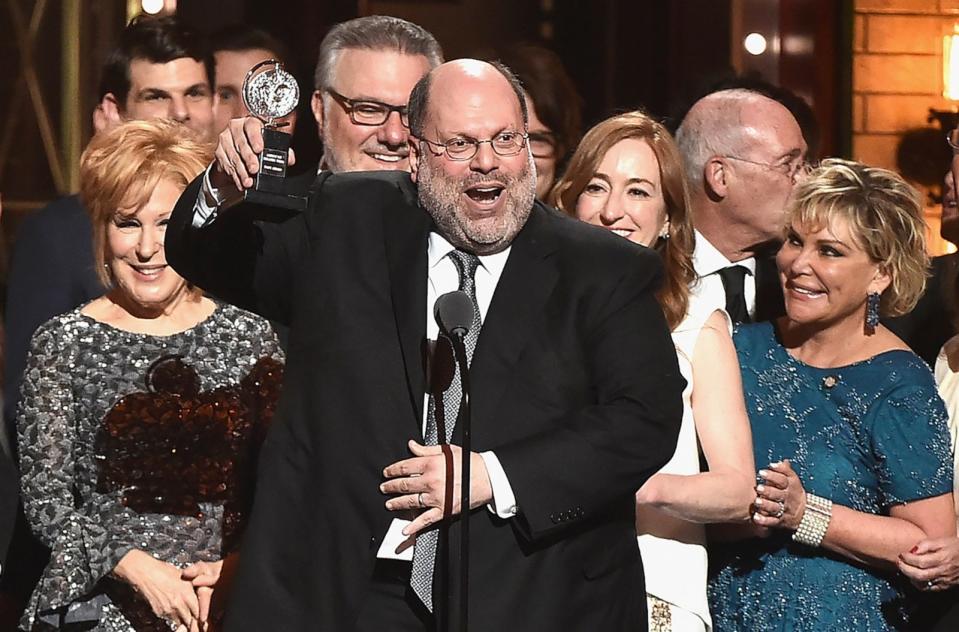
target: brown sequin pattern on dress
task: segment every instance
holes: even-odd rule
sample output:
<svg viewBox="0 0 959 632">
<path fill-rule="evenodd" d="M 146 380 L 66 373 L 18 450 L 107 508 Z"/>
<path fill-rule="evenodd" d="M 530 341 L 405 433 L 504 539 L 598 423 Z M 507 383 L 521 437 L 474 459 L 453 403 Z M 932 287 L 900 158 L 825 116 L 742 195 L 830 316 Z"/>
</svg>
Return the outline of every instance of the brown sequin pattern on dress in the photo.
<svg viewBox="0 0 959 632">
<path fill-rule="evenodd" d="M 196 371 L 178 356 L 167 356 L 156 361 L 147 374 L 149 392 L 134 393 L 121 398 L 106 416 L 97 438 L 95 452 L 99 467 L 97 491 L 101 493 L 119 492 L 121 503 L 137 512 L 203 517 L 200 503 L 220 503 L 226 508 L 223 531 L 224 549 L 233 549 L 241 517 L 245 515 L 253 483 L 251 479 L 255 447 L 262 442 L 264 425 L 271 417 L 282 374 L 282 365 L 274 358 L 261 358 L 239 384 L 202 392 Z"/>
<path fill-rule="evenodd" d="M 181 568 L 198 561 L 217 561 L 234 549 L 250 504 L 256 457 L 274 409 L 282 377 L 282 354 L 269 322 L 230 305 L 219 304 L 213 315 L 191 329 L 171 336 L 153 336 L 123 331 L 83 316 L 78 309 L 53 319 L 35 332 L 24 378 L 18 423 L 22 486 L 26 514 L 35 534 L 51 549 L 51 557 L 20 623 L 25 629 L 40 630 L 76 623 L 79 629 L 114 632 L 169 629 L 153 615 L 144 600 L 108 575 L 122 557 L 134 547 Z"/>
</svg>

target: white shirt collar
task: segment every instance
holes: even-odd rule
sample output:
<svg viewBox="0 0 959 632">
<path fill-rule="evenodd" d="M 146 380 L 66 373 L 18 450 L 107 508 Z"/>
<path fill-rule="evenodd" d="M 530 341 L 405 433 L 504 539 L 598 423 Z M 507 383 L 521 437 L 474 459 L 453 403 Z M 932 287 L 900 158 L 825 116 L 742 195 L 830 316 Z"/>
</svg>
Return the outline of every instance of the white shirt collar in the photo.
<svg viewBox="0 0 959 632">
<path fill-rule="evenodd" d="M 698 276 L 704 277 L 717 272 L 722 269 L 734 265 L 740 265 L 746 268 L 750 275 L 755 275 L 756 267 L 755 257 L 751 257 L 735 262 L 729 260 L 697 230 L 695 230 L 695 246 L 693 256 L 693 265 Z"/>
<path fill-rule="evenodd" d="M 444 259 L 455 247 L 451 244 L 442 235 L 432 230 L 429 235 L 428 246 L 428 269 L 432 269 Z M 495 254 L 478 256 L 481 266 L 495 279 L 499 278 L 506 264 L 511 249 L 511 245 L 502 251 Z"/>
</svg>

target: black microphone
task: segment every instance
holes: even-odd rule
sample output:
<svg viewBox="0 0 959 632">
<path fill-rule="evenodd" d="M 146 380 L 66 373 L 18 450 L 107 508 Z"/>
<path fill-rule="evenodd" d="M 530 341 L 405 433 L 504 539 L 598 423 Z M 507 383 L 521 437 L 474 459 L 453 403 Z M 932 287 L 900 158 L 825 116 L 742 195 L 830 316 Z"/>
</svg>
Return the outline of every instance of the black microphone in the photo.
<svg viewBox="0 0 959 632">
<path fill-rule="evenodd" d="M 443 335 L 451 341 L 459 371 L 461 398 L 457 423 L 460 427 L 462 444 L 460 476 L 461 492 L 460 561 L 458 629 L 462 632 L 467 632 L 469 616 L 469 561 L 470 483 L 471 425 L 469 368 L 465 345 L 465 338 L 473 322 L 473 301 L 466 292 L 458 290 L 441 295 L 434 304 L 434 317 Z M 453 629 L 449 623 L 454 593 L 450 582 L 450 591 L 446 594 L 447 607 L 443 609 L 444 629 Z M 453 488 L 452 478 L 448 476 L 445 493 L 447 498 L 452 498 Z M 449 573 L 450 565 L 444 570 Z M 452 466 L 447 470 L 452 474 Z"/>
<path fill-rule="evenodd" d="M 469 331 L 473 318 L 473 306 L 472 301 L 466 292 L 458 290 L 441 295 L 434 304 L 434 317 L 441 331 L 448 336 L 465 337 Z"/>
</svg>

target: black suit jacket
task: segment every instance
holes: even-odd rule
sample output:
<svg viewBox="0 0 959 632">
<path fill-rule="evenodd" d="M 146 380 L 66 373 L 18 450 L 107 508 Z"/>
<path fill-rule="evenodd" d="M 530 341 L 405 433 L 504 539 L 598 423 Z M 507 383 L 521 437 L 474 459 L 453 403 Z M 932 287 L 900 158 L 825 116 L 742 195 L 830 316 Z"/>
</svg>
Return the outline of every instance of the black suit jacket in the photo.
<svg viewBox="0 0 959 632">
<path fill-rule="evenodd" d="M 900 317 L 883 319 L 883 323 L 906 343 L 931 366 L 934 366 L 936 359 L 943 344 L 956 333 L 954 325 L 956 318 L 956 293 L 957 267 L 959 267 L 959 252 L 932 258 L 930 274 L 925 291 L 911 312 Z"/>
<path fill-rule="evenodd" d="M 309 211 L 279 224 L 252 221 L 245 207 L 225 211 L 212 225 L 198 230 L 190 226 L 199 183 L 192 184 L 180 199 L 167 232 L 166 257 L 184 277 L 230 301 L 291 325 L 286 379 L 275 425 L 263 449 L 255 502 L 227 620 L 228 630 L 351 630 L 369 588 L 376 552 L 392 518 L 378 489 L 385 465 L 408 456 L 406 442 L 421 435 L 424 380 L 421 351 L 426 327 L 427 241 L 432 222 L 419 206 L 408 173 L 321 175 Z M 645 627 L 643 576 L 634 531 L 634 491 L 672 456 L 680 423 L 682 380 L 663 314 L 653 295 L 662 273 L 657 255 L 610 234 L 537 205 L 515 241 L 486 316 L 471 365 L 474 451 L 495 450 L 514 490 L 521 514 L 505 521 L 482 509 L 473 511 L 471 523 L 471 626 L 477 630 L 636 630 Z"/>
<path fill-rule="evenodd" d="M 97 278 L 92 250 L 92 227 L 87 213 L 76 195 L 56 201 L 25 219 L 18 230 L 12 253 L 7 293 L 4 405 L 4 416 L 9 430 L 13 431 L 20 384 L 32 335 L 36 328 L 51 318 L 74 308 L 103 294 L 105 290 Z"/>
</svg>

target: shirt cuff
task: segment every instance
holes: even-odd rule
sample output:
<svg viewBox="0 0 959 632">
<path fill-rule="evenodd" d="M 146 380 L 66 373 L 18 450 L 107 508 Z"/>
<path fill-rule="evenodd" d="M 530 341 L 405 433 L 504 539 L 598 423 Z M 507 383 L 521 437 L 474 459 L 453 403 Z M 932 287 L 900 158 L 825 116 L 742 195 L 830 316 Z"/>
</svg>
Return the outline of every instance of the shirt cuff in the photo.
<svg viewBox="0 0 959 632">
<path fill-rule="evenodd" d="M 242 199 L 242 195 L 239 191 L 218 189 L 213 186 L 210 177 L 210 172 L 214 165 L 212 163 L 204 170 L 201 190 L 194 206 L 193 227 L 200 228 L 211 223 L 215 220 L 219 210 L 230 207 Z"/>
<path fill-rule="evenodd" d="M 497 456 L 491 451 L 479 453 L 485 464 L 490 483 L 492 494 L 492 501 L 486 506 L 489 510 L 500 518 L 507 519 L 513 517 L 518 513 L 518 509 L 513 491 L 506 474 Z"/>
</svg>

